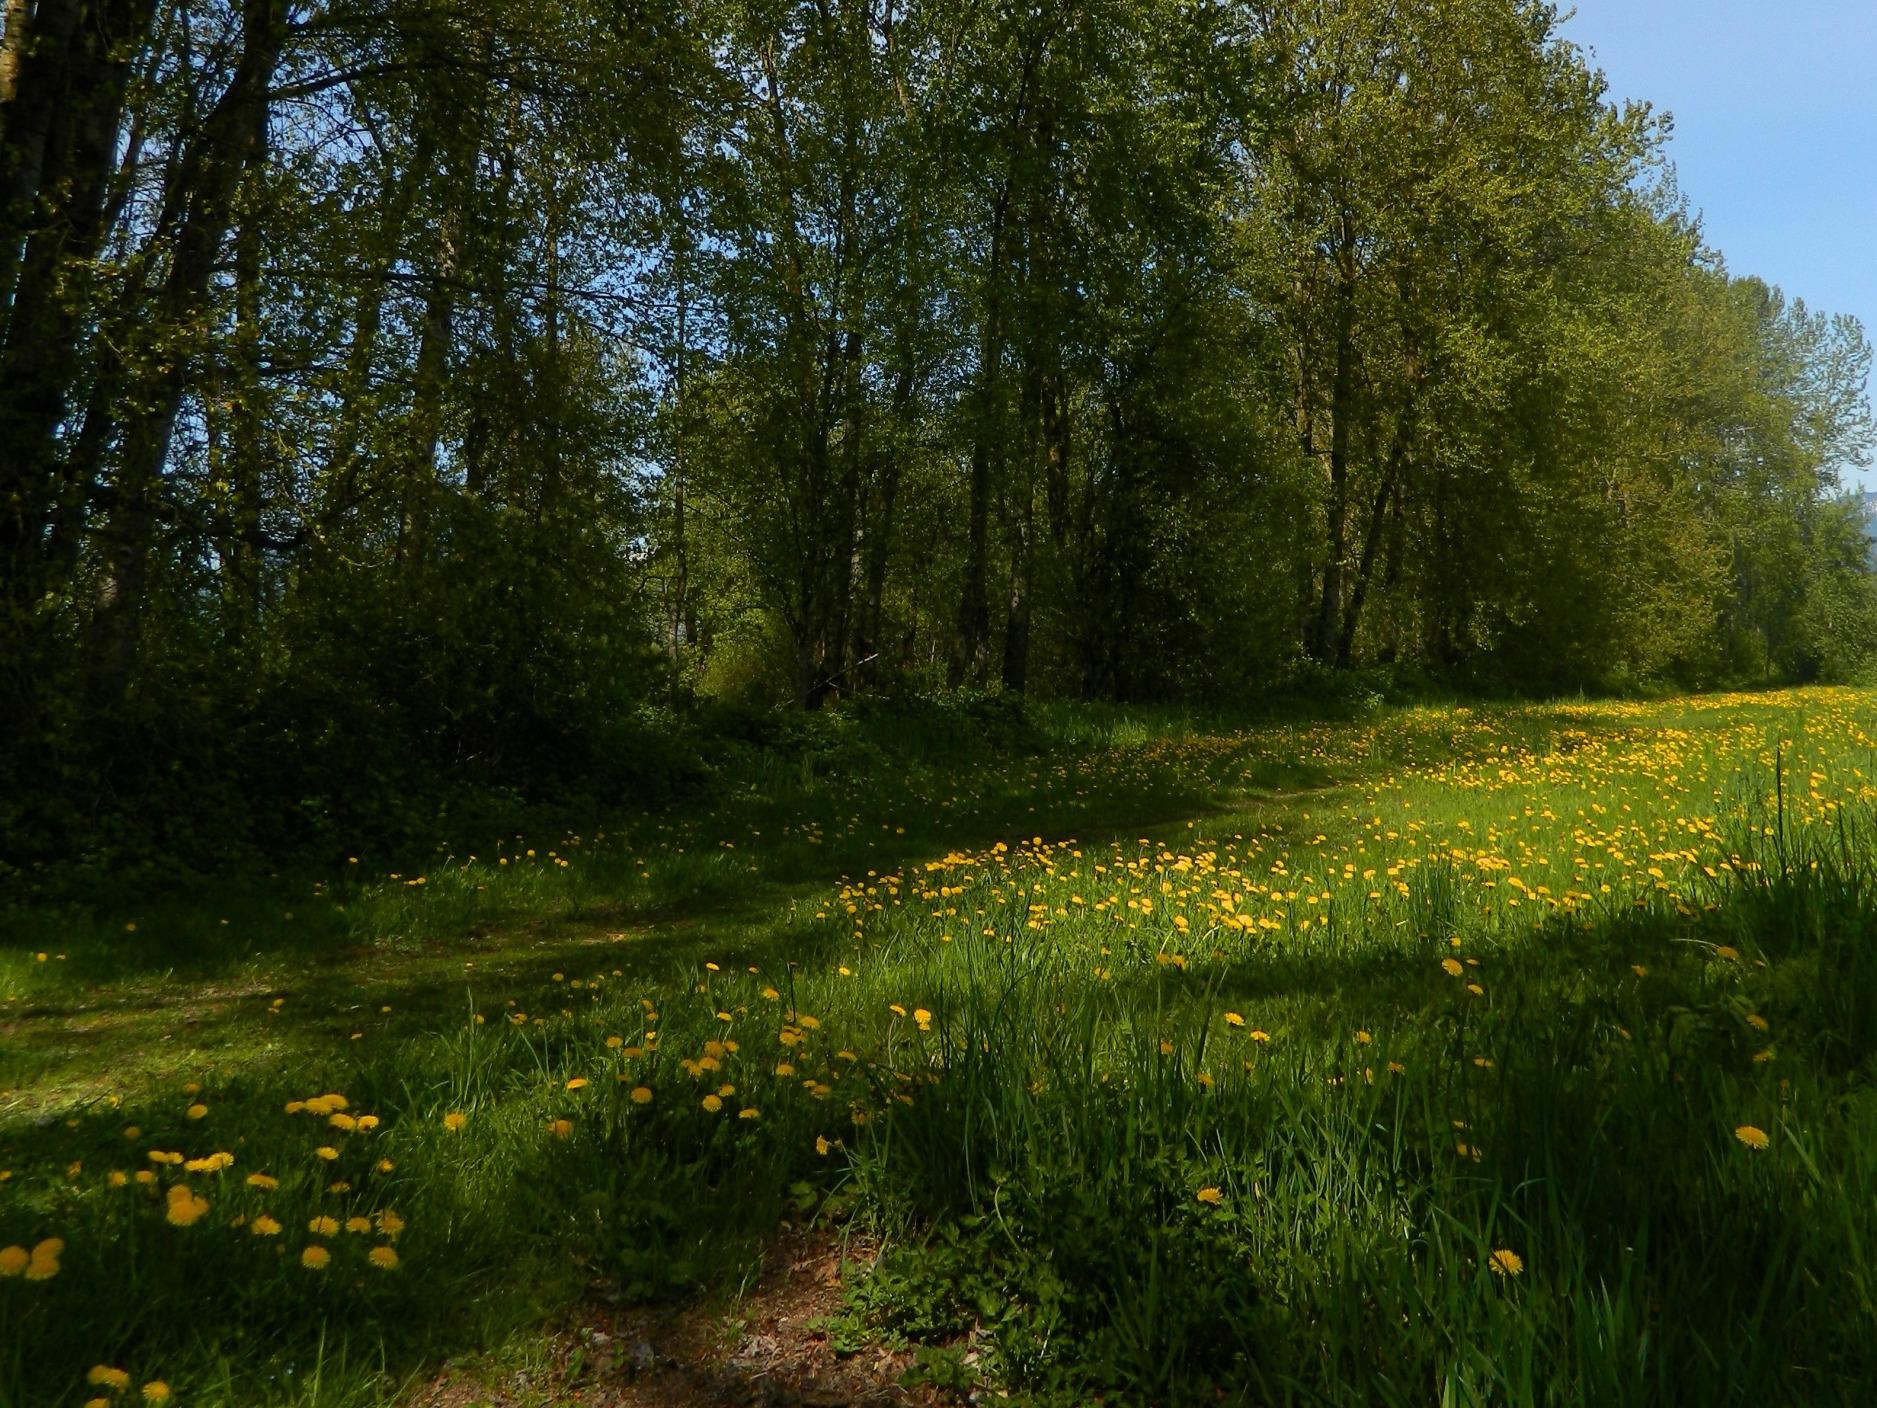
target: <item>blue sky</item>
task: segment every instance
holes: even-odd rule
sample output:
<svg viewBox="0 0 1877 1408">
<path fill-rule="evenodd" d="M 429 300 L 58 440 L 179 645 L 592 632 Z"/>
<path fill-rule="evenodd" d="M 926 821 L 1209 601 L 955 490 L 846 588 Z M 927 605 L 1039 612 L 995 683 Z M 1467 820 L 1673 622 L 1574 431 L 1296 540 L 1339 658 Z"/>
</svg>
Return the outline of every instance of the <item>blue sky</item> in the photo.
<svg viewBox="0 0 1877 1408">
<path fill-rule="evenodd" d="M 1609 79 L 1610 99 L 1643 98 L 1676 119 L 1670 151 L 1689 205 L 1702 213 L 1707 242 L 1724 253 L 1731 271 L 1763 277 L 1817 310 L 1852 313 L 1877 337 L 1877 0 L 1578 0 L 1561 33 L 1587 50 Z M 1862 479 L 1877 488 L 1877 474 L 1866 470 Z"/>
</svg>

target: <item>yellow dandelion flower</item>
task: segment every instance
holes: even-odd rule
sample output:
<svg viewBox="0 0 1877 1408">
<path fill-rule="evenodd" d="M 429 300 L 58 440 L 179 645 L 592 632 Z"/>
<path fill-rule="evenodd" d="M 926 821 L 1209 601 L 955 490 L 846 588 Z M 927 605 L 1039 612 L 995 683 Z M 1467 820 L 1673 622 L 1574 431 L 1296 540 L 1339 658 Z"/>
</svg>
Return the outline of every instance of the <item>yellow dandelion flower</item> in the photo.
<svg viewBox="0 0 1877 1408">
<path fill-rule="evenodd" d="M 1464 972 L 1463 965 L 1457 960 L 1451 957 L 1441 959 L 1441 967 L 1449 976 L 1458 977 Z"/>
<path fill-rule="evenodd" d="M 339 1156 L 338 1150 L 330 1146 L 319 1146 L 314 1151 L 315 1156 L 324 1161 L 330 1162 L 336 1160 Z"/>
<path fill-rule="evenodd" d="M 88 1371 L 86 1380 L 91 1386 L 106 1387 L 114 1391 L 121 1391 L 129 1386 L 130 1378 L 128 1372 L 122 1369 L 100 1364 L 94 1366 Z"/>
<path fill-rule="evenodd" d="M 147 1402 L 155 1404 L 168 1402 L 172 1396 L 171 1389 L 166 1382 L 159 1380 L 152 1380 L 144 1384 L 141 1391 L 143 1399 Z"/>
<path fill-rule="evenodd" d="M 1202 1203 L 1213 1206 L 1221 1205 L 1224 1200 L 1224 1195 L 1221 1189 L 1215 1186 L 1207 1186 L 1199 1189 L 1195 1195 L 1197 1200 Z"/>
<path fill-rule="evenodd" d="M 207 1200 L 197 1196 L 184 1185 L 172 1185 L 167 1195 L 166 1220 L 175 1226 L 190 1227 L 208 1212 L 210 1206 Z"/>
<path fill-rule="evenodd" d="M 273 1190 L 279 1187 L 278 1179 L 260 1172 L 256 1172 L 247 1176 L 245 1183 L 249 1186 L 264 1190 Z"/>
<path fill-rule="evenodd" d="M 330 1252 L 326 1247 L 316 1244 L 306 1246 L 300 1257 L 302 1266 L 308 1269 L 323 1270 L 331 1260 Z"/>
<path fill-rule="evenodd" d="M 371 1220 L 367 1217 L 358 1215 L 347 1218 L 344 1225 L 347 1232 L 358 1234 L 368 1234 L 372 1229 Z"/>
<path fill-rule="evenodd" d="M 1223 1020 L 1226 1025 L 1236 1028 L 1245 1026 L 1245 1020 L 1241 1014 L 1229 1011 L 1223 1014 Z"/>
<path fill-rule="evenodd" d="M 1491 1269 L 1496 1274 L 1507 1277 L 1516 1277 L 1522 1273 L 1524 1266 L 1522 1259 L 1517 1253 L 1509 1249 L 1500 1248 L 1491 1253 L 1489 1264 Z"/>
<path fill-rule="evenodd" d="M 452 1111 L 443 1116 L 443 1126 L 450 1131 L 459 1131 L 466 1123 L 466 1115 L 461 1112 Z"/>
<path fill-rule="evenodd" d="M 755 1107 L 746 1107 L 739 1111 L 739 1119 L 746 1120 L 755 1120 L 759 1118 L 759 1110 Z"/>
<path fill-rule="evenodd" d="M 634 1104 L 642 1105 L 650 1103 L 653 1098 L 653 1091 L 648 1087 L 641 1085 L 633 1088 L 630 1093 L 630 1098 Z"/>
<path fill-rule="evenodd" d="M 253 1234 L 261 1236 L 276 1236 L 282 1231 L 282 1224 L 268 1214 L 260 1214 L 250 1225 L 250 1229 Z"/>
<path fill-rule="evenodd" d="M 208 1113 L 208 1107 L 204 1104 L 196 1103 L 189 1106 L 185 1112 L 186 1117 L 193 1121 L 203 1119 Z"/>
<path fill-rule="evenodd" d="M 701 1102 L 702 1106 L 707 1112 L 715 1113 L 723 1109 L 723 1101 L 718 1095 L 713 1093 L 705 1095 Z"/>
<path fill-rule="evenodd" d="M 815 1142 L 816 1153 L 821 1156 L 826 1156 L 829 1152 L 832 1146 L 829 1140 L 823 1135 L 817 1135 Z"/>
<path fill-rule="evenodd" d="M 310 1220 L 308 1226 L 309 1231 L 315 1235 L 329 1237 L 337 1233 L 340 1225 L 337 1219 L 329 1215 L 320 1215 Z"/>
<path fill-rule="evenodd" d="M 1752 1125 L 1741 1125 L 1734 1130 L 1734 1137 L 1744 1145 L 1755 1150 L 1765 1150 L 1770 1142 L 1766 1131 Z"/>
<path fill-rule="evenodd" d="M 25 1271 L 31 1260 L 30 1255 L 24 1247 L 16 1245 L 10 1245 L 0 1249 L 0 1277 L 17 1277 Z"/>
<path fill-rule="evenodd" d="M 569 1119 L 559 1118 L 550 1122 L 548 1126 L 549 1132 L 556 1138 L 565 1139 L 569 1138 L 573 1130 L 573 1124 Z"/>
<path fill-rule="evenodd" d="M 372 1248 L 368 1255 L 368 1259 L 373 1266 L 383 1270 L 395 1269 L 399 1263 L 398 1253 L 390 1246 L 382 1245 Z"/>
<path fill-rule="evenodd" d="M 584 1088 L 588 1085 L 588 1080 L 583 1077 L 575 1077 L 567 1080 L 565 1088 L 570 1091 L 574 1091 Z"/>
</svg>

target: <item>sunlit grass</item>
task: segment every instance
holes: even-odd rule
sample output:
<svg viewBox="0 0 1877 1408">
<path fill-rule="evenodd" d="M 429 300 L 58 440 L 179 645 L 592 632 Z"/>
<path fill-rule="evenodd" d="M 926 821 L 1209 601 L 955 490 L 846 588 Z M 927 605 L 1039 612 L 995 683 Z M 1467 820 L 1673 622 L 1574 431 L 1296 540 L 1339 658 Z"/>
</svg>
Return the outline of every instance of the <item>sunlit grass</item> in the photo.
<svg viewBox="0 0 1877 1408">
<path fill-rule="evenodd" d="M 27 1260 L 1 1283 L 0 1403 L 85 1400 L 94 1365 L 205 1403 L 366 1403 L 438 1355 L 499 1342 L 596 1281 L 655 1298 L 736 1282 L 782 1219 L 865 1226 L 888 1251 L 830 1331 L 838 1343 L 979 1344 L 971 1370 L 1034 1400 L 1463 1402 L 1854 1401 L 1877 1367 L 1877 1104 L 1868 1096 L 1877 1009 L 1874 698 L 1823 690 L 1650 703 L 1410 709 L 1337 724 L 1237 727 L 1119 718 L 1058 722 L 1055 745 L 993 770 L 853 770 L 687 820 L 441 852 L 422 869 L 349 867 L 338 876 L 142 913 L 28 914 L 0 962 L 9 1038 L 0 1119 L 0 1242 Z"/>
</svg>

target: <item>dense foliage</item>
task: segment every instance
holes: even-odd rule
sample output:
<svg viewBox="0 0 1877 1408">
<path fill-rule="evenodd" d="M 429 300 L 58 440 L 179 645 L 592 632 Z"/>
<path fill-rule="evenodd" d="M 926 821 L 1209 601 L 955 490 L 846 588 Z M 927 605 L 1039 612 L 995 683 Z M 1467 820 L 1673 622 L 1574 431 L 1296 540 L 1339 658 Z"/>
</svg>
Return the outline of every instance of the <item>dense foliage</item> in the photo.
<svg viewBox="0 0 1877 1408">
<path fill-rule="evenodd" d="M 152 832 L 173 855 L 247 830 L 264 850 L 409 829 L 436 814 L 439 779 L 532 792 L 671 786 L 670 710 L 702 694 L 822 705 L 832 695 L 964 685 L 1059 695 L 1225 698 L 1371 665 L 1524 688 L 1846 676 L 1877 646 L 1862 527 L 1836 489 L 1868 443 L 1863 332 L 1726 271 L 1675 192 L 1658 116 L 1605 102 L 1601 79 L 1537 0 L 1047 0 L 1019 7 L 938 0 L 5 0 L 0 76 L 0 827 L 16 860 Z"/>
</svg>

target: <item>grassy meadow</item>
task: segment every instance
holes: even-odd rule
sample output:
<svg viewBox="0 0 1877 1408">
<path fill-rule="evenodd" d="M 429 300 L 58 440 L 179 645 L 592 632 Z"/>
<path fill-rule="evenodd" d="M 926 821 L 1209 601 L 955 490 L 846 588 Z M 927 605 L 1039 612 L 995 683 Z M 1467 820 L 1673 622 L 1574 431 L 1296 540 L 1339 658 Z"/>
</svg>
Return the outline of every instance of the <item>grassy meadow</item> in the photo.
<svg viewBox="0 0 1877 1408">
<path fill-rule="evenodd" d="M 785 1228 L 865 1251 L 819 1329 L 838 1352 L 907 1350 L 919 1393 L 1036 1403 L 1432 1404 L 1865 1403 L 1877 1378 L 1877 756 L 1877 693 L 1812 689 L 1657 701 L 1415 707 L 1314 724 L 1066 708 L 986 721 L 877 720 L 817 747 L 752 747 L 709 809 L 446 845 L 421 862 L 363 855 L 325 875 L 231 882 L 145 903 L 21 904 L 0 921 L 0 1404 L 357 1405 L 406 1401 L 446 1359 L 525 1356 L 533 1328 L 592 1299 L 732 1309 Z M 615 1402 L 595 1375 L 580 1402 Z"/>
</svg>

